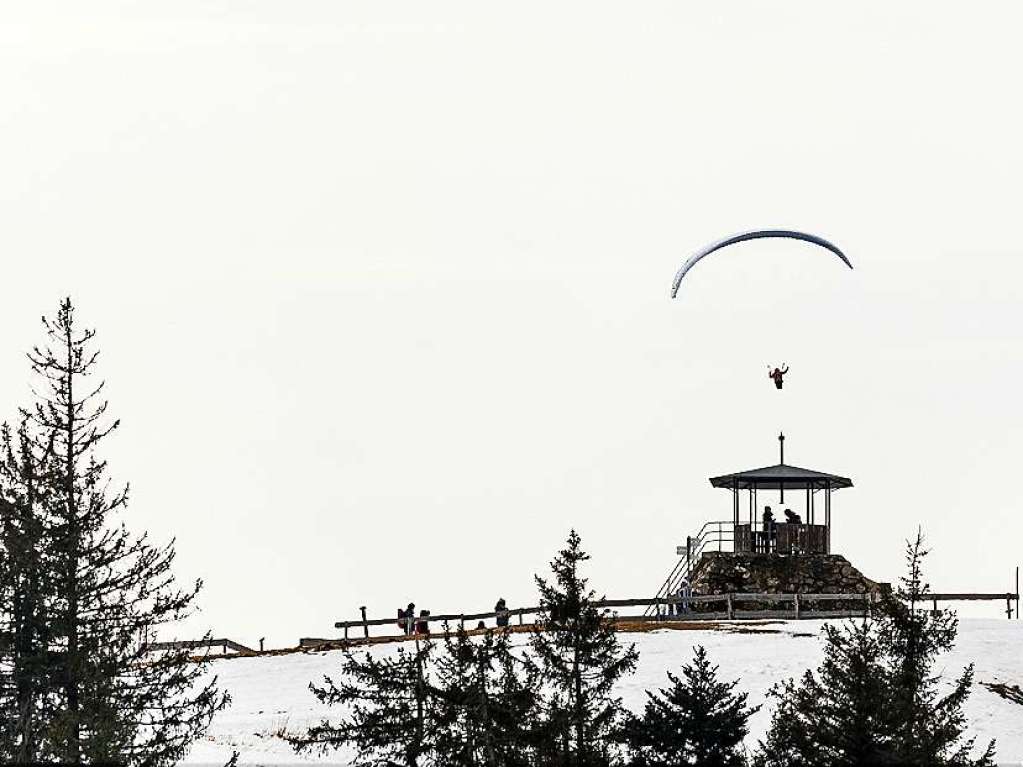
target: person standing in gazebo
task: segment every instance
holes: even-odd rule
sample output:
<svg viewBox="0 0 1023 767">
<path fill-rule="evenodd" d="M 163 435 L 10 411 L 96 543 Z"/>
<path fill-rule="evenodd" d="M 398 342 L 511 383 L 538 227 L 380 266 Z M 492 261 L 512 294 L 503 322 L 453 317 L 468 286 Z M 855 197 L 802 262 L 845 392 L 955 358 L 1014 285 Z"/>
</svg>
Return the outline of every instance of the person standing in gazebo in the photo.
<svg viewBox="0 0 1023 767">
<path fill-rule="evenodd" d="M 771 506 L 765 506 L 763 516 L 762 532 L 764 543 L 763 548 L 765 552 L 769 552 L 774 551 L 774 542 L 776 535 L 776 524 Z"/>
</svg>

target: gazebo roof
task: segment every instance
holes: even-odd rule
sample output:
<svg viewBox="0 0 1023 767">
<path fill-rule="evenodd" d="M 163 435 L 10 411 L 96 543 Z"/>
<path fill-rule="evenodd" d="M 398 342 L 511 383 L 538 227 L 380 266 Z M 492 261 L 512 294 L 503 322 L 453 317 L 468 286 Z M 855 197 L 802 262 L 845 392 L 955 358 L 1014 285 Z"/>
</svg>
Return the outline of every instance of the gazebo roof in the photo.
<svg viewBox="0 0 1023 767">
<path fill-rule="evenodd" d="M 809 489 L 813 490 L 828 488 L 832 490 L 853 486 L 852 481 L 848 478 L 780 463 L 776 465 L 709 478 L 714 488 L 736 489 L 737 485 L 740 490 L 753 489 Z"/>
</svg>

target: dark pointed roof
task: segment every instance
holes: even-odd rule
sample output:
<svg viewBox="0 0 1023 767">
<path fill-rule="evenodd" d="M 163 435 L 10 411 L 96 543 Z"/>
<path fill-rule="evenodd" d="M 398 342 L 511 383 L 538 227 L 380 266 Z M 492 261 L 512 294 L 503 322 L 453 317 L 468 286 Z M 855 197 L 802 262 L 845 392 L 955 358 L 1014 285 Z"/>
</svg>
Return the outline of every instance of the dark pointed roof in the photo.
<svg viewBox="0 0 1023 767">
<path fill-rule="evenodd" d="M 784 485 L 784 489 L 822 489 L 829 487 L 833 490 L 853 486 L 852 481 L 848 478 L 784 464 L 766 467 L 710 478 L 712 487 L 734 489 L 738 483 L 738 489 L 779 489 Z"/>
</svg>

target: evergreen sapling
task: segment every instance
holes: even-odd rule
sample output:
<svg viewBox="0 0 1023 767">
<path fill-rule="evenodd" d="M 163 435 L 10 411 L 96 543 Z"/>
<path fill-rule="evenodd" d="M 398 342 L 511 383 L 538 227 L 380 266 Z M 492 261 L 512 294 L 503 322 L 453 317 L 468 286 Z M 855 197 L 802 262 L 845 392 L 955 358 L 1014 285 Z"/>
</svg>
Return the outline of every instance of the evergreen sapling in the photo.
<svg viewBox="0 0 1023 767">
<path fill-rule="evenodd" d="M 680 767 L 684 765 L 698 765 L 702 767 L 738 767 L 746 763 L 743 741 L 748 731 L 748 718 L 760 708 L 747 706 L 747 693 L 735 693 L 738 681 L 724 682 L 717 679 L 717 666 L 712 666 L 703 647 L 697 646 L 692 663 L 683 665 L 681 678 L 667 672 L 671 686 L 654 693 L 647 690 L 647 700 L 642 717 L 630 716 L 623 730 L 624 738 L 629 747 L 632 767 Z"/>
</svg>

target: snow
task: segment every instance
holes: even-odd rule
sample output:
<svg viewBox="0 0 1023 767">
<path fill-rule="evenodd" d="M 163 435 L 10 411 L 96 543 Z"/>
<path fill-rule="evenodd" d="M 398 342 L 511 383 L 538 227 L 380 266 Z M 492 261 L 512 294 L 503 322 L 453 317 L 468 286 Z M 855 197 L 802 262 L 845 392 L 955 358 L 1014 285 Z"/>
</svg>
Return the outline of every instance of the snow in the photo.
<svg viewBox="0 0 1023 767">
<path fill-rule="evenodd" d="M 233 698 L 232 705 L 216 717 L 206 739 L 194 745 L 187 764 L 223 764 L 236 748 L 242 764 L 350 764 L 351 754 L 337 752 L 323 756 L 299 756 L 274 733 L 281 730 L 300 731 L 332 713 L 319 705 L 308 689 L 309 682 L 338 672 L 343 654 L 334 651 L 218 660 L 210 668 Z M 806 621 L 733 623 L 733 630 L 661 630 L 620 635 L 625 642 L 634 642 L 641 655 L 637 671 L 618 688 L 628 708 L 641 709 L 646 691 L 666 684 L 665 672 L 690 659 L 694 644 L 704 644 L 723 679 L 740 678 L 740 688 L 748 692 L 752 704 L 764 703 L 768 689 L 777 682 L 816 667 L 822 657 L 819 635 L 823 621 Z M 1021 644 L 1023 640 L 1023 621 L 963 618 L 955 651 L 943 656 L 936 670 L 950 680 L 972 661 L 976 665 L 975 682 L 1023 683 Z M 966 707 L 970 731 L 980 745 L 996 738 L 999 764 L 1023 763 L 1023 709 L 976 683 Z M 751 733 L 746 744 L 752 748 L 768 729 L 771 706 L 769 702 L 751 720 Z M 373 653 L 392 653 L 397 645 L 377 645 Z"/>
</svg>

